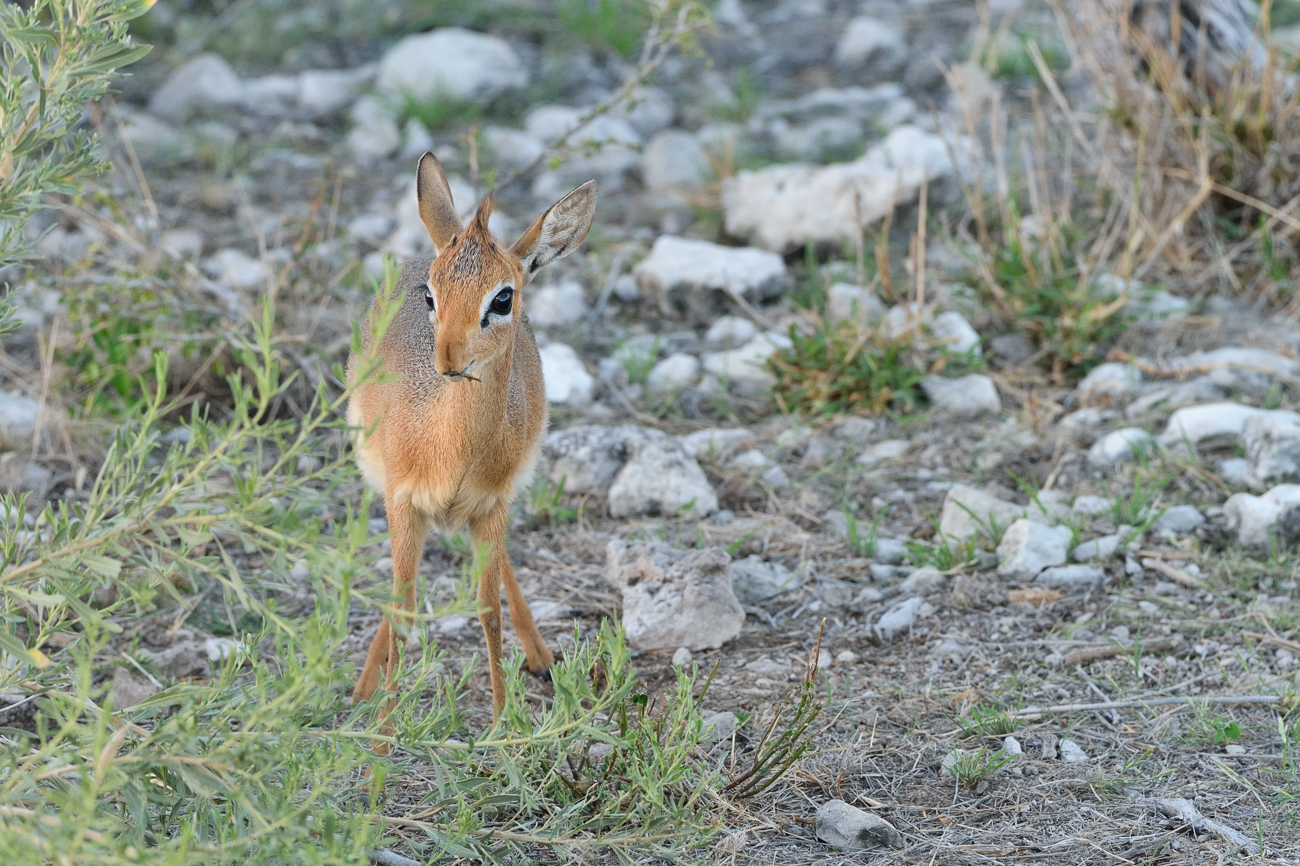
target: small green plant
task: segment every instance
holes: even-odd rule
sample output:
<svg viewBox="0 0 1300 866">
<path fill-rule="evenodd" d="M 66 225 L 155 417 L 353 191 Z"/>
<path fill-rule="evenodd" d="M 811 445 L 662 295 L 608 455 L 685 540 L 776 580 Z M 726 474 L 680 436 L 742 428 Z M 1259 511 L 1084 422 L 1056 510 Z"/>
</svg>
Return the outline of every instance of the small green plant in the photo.
<svg viewBox="0 0 1300 866">
<path fill-rule="evenodd" d="M 621 364 L 628 377 L 629 384 L 644 384 L 651 370 L 655 365 L 660 349 L 660 340 L 657 335 L 647 348 L 634 341 L 620 343 L 614 354 Z"/>
<path fill-rule="evenodd" d="M 1191 701 L 1190 706 L 1193 716 L 1184 733 L 1187 739 L 1192 742 L 1217 746 L 1225 746 L 1241 740 L 1241 730 L 1239 724 L 1234 720 L 1221 715 L 1211 715 L 1208 704 Z"/>
<path fill-rule="evenodd" d="M 885 515 L 887 508 L 881 509 L 864 534 L 855 515 L 846 503 L 843 509 L 846 522 L 847 537 L 850 548 L 861 557 L 871 557 L 875 555 L 878 528 Z"/>
<path fill-rule="evenodd" d="M 1010 763 L 1012 758 L 1001 750 L 991 751 L 982 746 L 978 751 L 959 754 L 947 765 L 947 772 L 963 787 L 973 787 L 985 780 Z"/>
<path fill-rule="evenodd" d="M 1071 244 L 1083 241 L 1064 231 L 1056 242 L 1061 249 L 1048 248 L 1049 242 L 1027 237 L 1004 226 L 1004 238 L 989 245 L 988 268 L 976 269 L 983 278 L 972 282 L 973 289 L 1014 328 L 1022 332 L 1036 351 L 1040 365 L 1050 370 L 1055 380 L 1062 382 L 1067 374 L 1084 374 L 1105 357 L 1105 348 L 1123 333 L 1128 323 L 1123 311 L 1128 298 L 1105 283 L 1099 283 L 1072 263 Z M 1005 220 L 1019 223 L 1019 212 L 1011 205 Z"/>
<path fill-rule="evenodd" d="M 572 37 L 596 49 L 611 52 L 621 57 L 628 57 L 635 51 L 651 19 L 650 5 L 644 0 L 559 0 L 556 8 L 561 24 Z"/>
<path fill-rule="evenodd" d="M 1017 728 L 1017 722 L 1014 712 L 985 704 L 976 704 L 966 715 L 958 717 L 954 720 L 965 736 L 1004 736 L 1012 734 Z"/>
<path fill-rule="evenodd" d="M 792 326 L 789 332 L 791 347 L 780 349 L 768 360 L 768 367 L 775 376 L 774 395 L 783 411 L 817 415 L 827 415 L 857 411 L 879 412 L 887 409 L 899 412 L 911 412 L 925 400 L 918 384 L 927 372 L 916 366 L 909 342 L 889 340 L 873 331 L 860 329 L 850 325 L 835 327 L 822 324 L 806 337 Z"/>
<path fill-rule="evenodd" d="M 734 99 L 714 102 L 710 107 L 712 114 L 719 120 L 736 123 L 746 123 L 762 100 L 763 92 L 761 79 L 749 68 L 743 68 L 737 77 L 733 91 Z"/>
<path fill-rule="evenodd" d="M 465 102 L 443 98 L 435 98 L 427 100 L 417 100 L 408 93 L 403 99 L 399 112 L 399 123 L 404 123 L 409 119 L 417 119 L 428 131 L 439 131 L 458 123 L 470 123 L 482 117 L 483 107 L 481 103 Z"/>
<path fill-rule="evenodd" d="M 1224 745 L 1236 742 L 1241 739 L 1241 732 L 1238 724 L 1234 721 L 1228 721 L 1220 717 L 1215 719 L 1215 728 L 1212 743 L 1215 745 Z"/>
<path fill-rule="evenodd" d="M 575 521 L 579 513 L 578 509 L 563 506 L 566 477 L 561 478 L 558 484 L 552 482 L 542 474 L 527 489 L 525 497 L 526 511 L 533 519 L 552 527 Z"/>
<path fill-rule="evenodd" d="M 1020 79 L 1033 78 L 1041 81 L 1041 76 L 1030 55 L 1027 36 L 1008 33 L 1002 37 L 990 40 L 981 59 L 982 65 L 993 73 L 993 77 Z M 1047 41 L 1035 40 L 1049 69 L 1056 73 L 1070 67 L 1070 59 L 1065 45 L 1058 40 Z"/>
<path fill-rule="evenodd" d="M 805 679 L 798 689 L 779 703 L 773 713 L 771 721 L 754 749 L 754 756 L 746 769 L 734 768 L 723 790 L 737 799 L 746 799 L 757 795 L 768 789 L 806 754 L 812 743 L 807 732 L 822 710 L 825 703 L 819 699 L 816 681 L 817 666 L 816 661 L 821 645 L 821 630 L 808 660 Z"/>
<path fill-rule="evenodd" d="M 937 531 L 932 542 L 915 539 L 910 539 L 905 542 L 908 561 L 917 566 L 931 566 L 944 572 L 973 563 L 978 545 L 978 537 L 973 537 L 964 542 L 960 542 Z"/>
<path fill-rule="evenodd" d="M 1300 713 L 1289 717 L 1282 715 L 1277 716 L 1277 725 L 1281 745 L 1282 765 L 1292 776 L 1300 774 Z"/>
<path fill-rule="evenodd" d="M 814 244 L 806 244 L 805 249 L 803 266 L 795 272 L 794 287 L 786 294 L 794 304 L 808 310 L 823 312 L 826 306 L 826 294 L 829 283 L 818 262 Z"/>
<path fill-rule="evenodd" d="M 1160 512 L 1156 508 L 1158 498 L 1172 482 L 1176 476 L 1170 473 L 1157 478 L 1146 472 L 1140 472 L 1135 476 L 1133 490 L 1127 493 L 1121 491 L 1111 502 L 1111 517 L 1117 525 L 1143 527 L 1158 518 Z"/>
</svg>

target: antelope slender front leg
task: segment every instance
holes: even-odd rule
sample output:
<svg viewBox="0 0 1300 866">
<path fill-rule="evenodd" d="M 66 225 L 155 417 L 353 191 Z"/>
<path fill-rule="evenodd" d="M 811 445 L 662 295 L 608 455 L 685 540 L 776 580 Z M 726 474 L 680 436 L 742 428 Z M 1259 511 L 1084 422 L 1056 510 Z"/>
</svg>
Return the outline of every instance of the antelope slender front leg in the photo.
<svg viewBox="0 0 1300 866">
<path fill-rule="evenodd" d="M 554 656 L 540 634 L 514 573 L 503 544 L 501 550 L 501 571 L 509 603 L 511 619 L 525 652 L 527 667 L 530 673 L 541 675 L 546 674 L 554 663 Z"/>
<path fill-rule="evenodd" d="M 509 568 L 504 539 L 507 510 L 499 507 L 485 517 L 470 521 L 470 533 L 477 555 L 486 555 L 486 561 L 479 579 L 478 596 L 480 621 L 484 632 L 487 649 L 493 699 L 493 717 L 495 721 L 505 706 L 505 689 L 502 659 L 502 612 L 500 592 L 503 575 L 502 563 Z"/>
<path fill-rule="evenodd" d="M 389 687 L 395 686 L 394 676 L 401 654 L 399 635 L 403 637 L 413 619 L 416 578 L 428 525 L 424 517 L 406 502 L 399 502 L 389 495 L 386 499 L 388 520 L 391 537 L 391 554 L 394 568 L 393 595 L 400 612 L 392 617 L 386 615 L 370 646 L 364 666 L 355 686 L 353 697 L 355 701 L 368 700 L 378 688 L 383 674 Z"/>
</svg>

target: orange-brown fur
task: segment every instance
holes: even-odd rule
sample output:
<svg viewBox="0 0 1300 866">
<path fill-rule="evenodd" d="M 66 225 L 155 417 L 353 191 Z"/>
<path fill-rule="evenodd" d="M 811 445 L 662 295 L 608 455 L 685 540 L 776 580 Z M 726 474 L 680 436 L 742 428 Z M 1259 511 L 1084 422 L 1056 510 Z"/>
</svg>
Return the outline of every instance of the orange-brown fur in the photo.
<svg viewBox="0 0 1300 866">
<path fill-rule="evenodd" d="M 530 476 L 548 420 L 540 362 L 531 327 L 522 309 L 523 286 L 538 268 L 576 247 L 586 235 L 595 203 L 595 184 L 586 184 L 546 212 L 509 250 L 501 247 L 486 228 L 493 201 L 485 199 L 467 229 L 459 224 L 440 165 L 429 153 L 419 163 L 420 214 L 439 253 L 435 259 L 407 261 L 397 284 L 397 313 L 377 343 L 369 327 L 363 329 L 363 357 L 375 356 L 382 364 L 383 381 L 360 384 L 348 405 L 349 420 L 357 429 L 357 459 L 366 481 L 384 493 L 391 536 L 395 596 L 400 612 L 395 623 L 386 617 L 373 640 L 353 695 L 362 701 L 371 697 L 385 675 L 391 681 L 400 653 L 398 633 L 407 629 L 415 606 L 415 578 L 429 526 L 452 531 L 468 526 L 475 546 L 488 552 L 479 587 L 480 616 L 487 643 L 495 712 L 503 706 L 500 589 L 504 586 L 530 671 L 545 672 L 554 659 L 539 633 L 516 581 L 503 543 L 508 512 L 519 485 Z M 515 293 L 510 316 L 486 315 L 486 304 L 505 286 Z M 426 285 L 436 299 L 436 313 L 427 307 Z M 358 357 L 349 360 L 349 378 L 357 375 Z M 378 297 L 370 315 L 373 322 L 384 305 Z"/>
</svg>

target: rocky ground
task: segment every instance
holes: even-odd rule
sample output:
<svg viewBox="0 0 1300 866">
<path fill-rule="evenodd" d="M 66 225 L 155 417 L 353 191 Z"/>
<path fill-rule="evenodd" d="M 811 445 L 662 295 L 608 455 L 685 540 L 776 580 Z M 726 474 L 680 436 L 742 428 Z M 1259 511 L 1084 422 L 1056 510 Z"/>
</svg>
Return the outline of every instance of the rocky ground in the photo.
<svg viewBox="0 0 1300 866">
<path fill-rule="evenodd" d="M 982 19 L 970 3 L 722 0 L 694 48 L 672 52 L 640 83 L 636 55 L 547 40 L 509 16 L 374 40 L 311 38 L 274 60 L 180 51 L 188 9 L 161 3 L 150 14 L 163 47 L 89 120 L 116 166 L 96 193 L 34 224 L 44 261 L 9 276 L 23 328 L 4 340 L 4 481 L 38 500 L 79 494 L 107 421 L 78 408 L 119 373 L 139 373 L 154 348 L 169 353 L 174 388 L 220 402 L 225 340 L 270 297 L 287 363 L 330 389 L 386 257 L 400 260 L 432 251 L 414 205 L 414 159 L 430 148 L 448 168 L 457 205 L 468 215 L 489 186 L 500 185 L 492 229 L 509 240 L 573 185 L 594 177 L 601 186 L 597 225 L 582 252 L 552 268 L 524 297 L 541 349 L 553 419 L 538 480 L 522 495 L 509 548 L 545 637 L 562 651 L 606 617 L 621 618 L 650 689 L 670 686 L 675 665 L 717 670 L 705 700 L 720 749 L 742 749 L 814 660 L 826 707 L 813 727 L 814 750 L 766 795 L 731 806 L 713 855 L 719 862 L 1102 863 L 1298 862 L 1300 612 L 1294 544 L 1300 541 L 1300 326 L 1280 307 L 1174 280 L 1134 287 L 1124 330 L 1075 376 L 1051 376 L 1021 333 L 998 323 L 964 286 L 960 243 L 934 237 L 917 280 L 913 242 L 923 188 L 930 213 L 959 213 L 961 182 L 973 169 L 941 65 L 964 59 Z M 915 406 L 815 414 L 780 405 L 768 360 L 821 321 L 866 324 L 896 338 L 919 332 L 962 366 L 921 365 Z M 162 680 L 203 673 L 181 644 L 219 655 L 199 625 L 145 639 Z M 430 542 L 422 570 L 431 600 L 451 596 L 468 548 L 456 539 Z M 907 296 L 884 291 L 852 246 L 895 210 L 884 244 Z M 477 621 L 453 614 L 430 626 L 454 666 L 483 648 Z M 999 1 L 993 12 L 1020 32 L 1047 33 L 1051 11 Z M 379 615 L 358 605 L 353 621 L 358 662 Z M 993 76 L 987 83 L 1028 104 L 1025 78 Z M 632 96 L 571 135 L 591 107 L 627 91 Z M 392 568 L 384 545 L 373 547 L 375 581 Z M 359 481 L 336 494 L 360 499 Z"/>
</svg>

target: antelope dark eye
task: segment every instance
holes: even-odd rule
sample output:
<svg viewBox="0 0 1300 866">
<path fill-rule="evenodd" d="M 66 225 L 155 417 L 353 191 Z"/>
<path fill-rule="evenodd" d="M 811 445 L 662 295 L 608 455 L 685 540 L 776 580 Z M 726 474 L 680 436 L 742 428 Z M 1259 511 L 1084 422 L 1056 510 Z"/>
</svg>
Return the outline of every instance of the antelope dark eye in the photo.
<svg viewBox="0 0 1300 866">
<path fill-rule="evenodd" d="M 431 311 L 435 308 L 435 301 L 433 293 L 430 286 L 426 285 L 425 298 L 426 304 Z"/>
<path fill-rule="evenodd" d="M 508 287 L 502 289 L 494 298 L 491 303 L 489 309 L 491 313 L 504 316 L 510 314 L 512 309 L 513 293 L 513 289 Z"/>
</svg>

